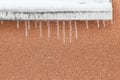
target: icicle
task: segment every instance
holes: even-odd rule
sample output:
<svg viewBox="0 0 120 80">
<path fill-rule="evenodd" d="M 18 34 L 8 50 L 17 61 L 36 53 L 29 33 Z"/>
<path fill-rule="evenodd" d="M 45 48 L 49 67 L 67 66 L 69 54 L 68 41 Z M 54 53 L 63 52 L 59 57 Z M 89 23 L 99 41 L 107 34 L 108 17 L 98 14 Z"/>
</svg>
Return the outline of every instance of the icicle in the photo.
<svg viewBox="0 0 120 80">
<path fill-rule="evenodd" d="M 103 22 L 103 26 L 106 27 L 106 24 L 104 19 Z"/>
<path fill-rule="evenodd" d="M 42 38 L 42 21 L 40 21 L 39 24 L 40 34 L 40 38 Z"/>
<path fill-rule="evenodd" d="M 28 30 L 30 30 L 31 26 L 30 21 L 28 21 Z"/>
<path fill-rule="evenodd" d="M 69 21 L 70 33 L 69 37 L 70 35 L 70 44 L 72 41 L 72 21 Z"/>
<path fill-rule="evenodd" d="M 5 23 L 3 22 L 5 21 L 1 21 L 1 24 Z"/>
<path fill-rule="evenodd" d="M 35 29 L 37 29 L 38 25 L 37 26 L 37 21 L 35 21 Z"/>
<path fill-rule="evenodd" d="M 89 24 L 87 19 L 86 21 L 86 26 L 88 30 L 89 28 Z"/>
<path fill-rule="evenodd" d="M 56 21 L 57 29 L 57 37 L 59 40 L 59 33 L 60 29 L 59 31 L 60 26 L 59 21 Z"/>
<path fill-rule="evenodd" d="M 66 36 L 65 31 L 65 21 L 63 21 L 63 41 L 65 44 L 65 38 L 66 40 L 65 34 Z"/>
<path fill-rule="evenodd" d="M 111 22 L 112 26 L 114 24 L 112 19 Z"/>
<path fill-rule="evenodd" d="M 17 29 L 19 29 L 19 21 L 17 21 Z"/>
<path fill-rule="evenodd" d="M 47 21 L 48 33 L 48 38 L 50 38 L 50 21 Z"/>
<path fill-rule="evenodd" d="M 77 23 L 78 22 L 74 21 L 75 27 L 75 34 L 76 40 L 78 37 L 78 32 Z"/>
<path fill-rule="evenodd" d="M 25 22 L 25 35 L 27 38 L 28 34 L 28 25 L 26 20 Z"/>
<path fill-rule="evenodd" d="M 97 27 L 100 28 L 100 23 L 98 19 L 97 22 Z"/>
</svg>

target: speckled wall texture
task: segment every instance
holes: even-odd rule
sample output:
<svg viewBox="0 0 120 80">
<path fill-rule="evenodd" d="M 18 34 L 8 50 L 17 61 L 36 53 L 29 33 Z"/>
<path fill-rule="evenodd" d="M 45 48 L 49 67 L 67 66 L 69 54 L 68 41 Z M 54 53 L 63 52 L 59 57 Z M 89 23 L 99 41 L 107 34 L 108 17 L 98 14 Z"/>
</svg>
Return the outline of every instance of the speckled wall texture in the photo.
<svg viewBox="0 0 120 80">
<path fill-rule="evenodd" d="M 40 38 L 39 29 L 35 29 L 34 26 L 32 26 L 28 37 L 26 38 L 24 34 L 25 33 L 24 29 L 24 25 L 22 21 L 20 24 L 20 29 L 16 29 L 16 22 L 14 21 L 5 21 L 4 24 L 0 24 L 0 80 L 120 80 L 120 0 L 115 0 L 113 1 L 114 7 L 114 25 L 110 25 L 109 21 L 106 22 L 106 27 L 104 28 L 101 21 L 100 20 L 101 25 L 100 29 L 97 28 L 96 23 L 95 21 L 90 21 L 90 27 L 88 31 L 85 26 L 84 21 L 81 21 L 77 22 L 78 28 L 78 39 L 76 40 L 74 35 L 75 35 L 74 28 L 73 26 L 73 30 L 72 43 L 69 43 L 69 29 L 67 21 L 66 30 L 66 41 L 65 45 L 63 42 L 62 23 L 61 25 L 60 32 L 60 36 L 59 41 L 56 37 L 56 26 L 55 21 L 51 22 L 51 35 L 50 40 L 48 40 L 47 35 L 47 29 L 46 22 L 44 22 L 43 29 L 43 35 L 42 39 Z M 33 21 L 31 24 L 34 25 Z"/>
</svg>

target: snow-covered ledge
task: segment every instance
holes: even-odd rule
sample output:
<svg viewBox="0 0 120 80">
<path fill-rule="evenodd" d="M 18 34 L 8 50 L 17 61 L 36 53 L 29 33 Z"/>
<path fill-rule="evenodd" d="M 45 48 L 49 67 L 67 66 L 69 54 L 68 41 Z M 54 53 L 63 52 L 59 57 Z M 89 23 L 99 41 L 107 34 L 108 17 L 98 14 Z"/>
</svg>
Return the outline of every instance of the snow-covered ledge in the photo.
<svg viewBox="0 0 120 80">
<path fill-rule="evenodd" d="M 112 1 L 110 0 L 51 0 L 53 1 L 49 0 L 1 0 L 0 3 L 0 20 L 112 20 Z"/>
</svg>

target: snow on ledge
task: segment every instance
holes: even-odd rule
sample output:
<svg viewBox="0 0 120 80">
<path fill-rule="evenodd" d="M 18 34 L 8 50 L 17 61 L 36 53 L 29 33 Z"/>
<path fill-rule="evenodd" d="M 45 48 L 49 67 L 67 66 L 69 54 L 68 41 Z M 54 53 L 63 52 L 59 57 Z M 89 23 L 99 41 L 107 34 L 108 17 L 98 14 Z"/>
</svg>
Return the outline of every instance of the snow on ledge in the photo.
<svg viewBox="0 0 120 80">
<path fill-rule="evenodd" d="M 52 12 L 57 11 L 112 11 L 112 5 L 110 1 L 111 0 L 51 0 L 53 1 L 49 0 L 0 0 L 0 11 L 6 11 L 21 12 L 45 12 L 54 11 Z"/>
</svg>

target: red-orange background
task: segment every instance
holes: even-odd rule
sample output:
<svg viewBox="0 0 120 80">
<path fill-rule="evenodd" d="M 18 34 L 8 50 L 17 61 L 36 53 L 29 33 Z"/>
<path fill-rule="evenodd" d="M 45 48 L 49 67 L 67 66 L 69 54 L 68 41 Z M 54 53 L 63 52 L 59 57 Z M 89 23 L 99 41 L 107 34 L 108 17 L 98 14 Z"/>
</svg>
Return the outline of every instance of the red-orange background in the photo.
<svg viewBox="0 0 120 80">
<path fill-rule="evenodd" d="M 29 37 L 25 37 L 24 23 L 20 21 L 20 29 L 16 29 L 16 22 L 14 21 L 5 21 L 4 24 L 0 24 L 0 80 L 119 80 L 120 78 L 120 19 L 120 2 L 119 0 L 115 0 L 113 1 L 114 5 L 114 24 L 112 25 L 111 26 L 109 21 L 106 22 L 106 26 L 105 29 L 100 21 L 101 27 L 100 29 L 97 28 L 96 23 L 95 21 L 90 21 L 90 27 L 88 31 L 85 26 L 84 21 L 79 21 L 77 22 L 78 28 L 78 33 L 79 35 L 77 41 L 75 38 L 74 26 L 73 25 L 73 30 L 72 43 L 69 43 L 69 27 L 67 21 L 66 30 L 66 42 L 64 45 L 63 40 L 62 29 L 62 25 L 61 23 L 60 33 L 60 37 L 59 41 L 56 37 L 56 25 L 54 21 L 51 22 L 51 36 L 50 40 L 48 40 L 47 35 L 47 29 L 46 22 L 44 22 L 43 29 L 43 35 L 42 40 L 39 36 L 39 29 L 35 29 L 34 26 L 34 22 L 31 23 L 32 27 L 29 33 Z"/>
</svg>

